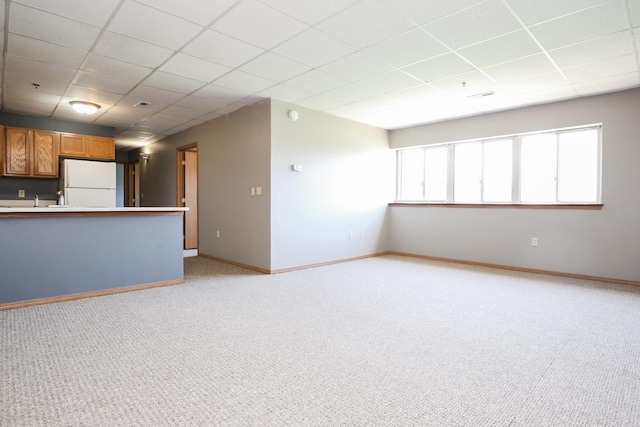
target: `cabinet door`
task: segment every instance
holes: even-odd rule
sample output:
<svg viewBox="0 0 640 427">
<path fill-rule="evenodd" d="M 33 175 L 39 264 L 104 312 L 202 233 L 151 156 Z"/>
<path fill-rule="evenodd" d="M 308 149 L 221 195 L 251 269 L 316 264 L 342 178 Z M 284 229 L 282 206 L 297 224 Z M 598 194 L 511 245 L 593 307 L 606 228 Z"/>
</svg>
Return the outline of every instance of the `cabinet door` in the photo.
<svg viewBox="0 0 640 427">
<path fill-rule="evenodd" d="M 60 155 L 65 156 L 87 157 L 87 149 L 86 145 L 87 139 L 84 135 L 72 134 L 60 134 Z"/>
<path fill-rule="evenodd" d="M 58 158 L 59 144 L 58 135 L 56 132 L 52 132 L 33 130 L 33 176 L 50 177 L 58 177 Z"/>
<path fill-rule="evenodd" d="M 108 159 L 115 159 L 115 143 L 113 138 L 99 137 L 93 137 L 88 137 L 89 141 L 88 146 L 88 153 L 89 157 L 93 158 Z"/>
<path fill-rule="evenodd" d="M 16 128 L 6 128 L 5 139 L 5 167 L 4 173 L 8 175 L 31 175 L 31 159 L 30 134 L 28 129 Z"/>
</svg>

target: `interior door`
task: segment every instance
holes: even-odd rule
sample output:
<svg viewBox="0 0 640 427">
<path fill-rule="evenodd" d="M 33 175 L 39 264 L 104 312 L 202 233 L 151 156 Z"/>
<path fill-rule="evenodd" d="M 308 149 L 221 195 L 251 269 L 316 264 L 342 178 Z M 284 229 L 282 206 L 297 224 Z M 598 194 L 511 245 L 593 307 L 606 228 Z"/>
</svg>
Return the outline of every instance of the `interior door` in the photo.
<svg viewBox="0 0 640 427">
<path fill-rule="evenodd" d="M 185 249 L 196 249 L 198 246 L 198 161 L 198 155 L 197 151 L 185 151 L 184 154 L 185 159 L 184 176 L 185 189 L 184 194 L 184 205 L 190 209 L 185 214 L 184 222 L 185 242 Z"/>
</svg>

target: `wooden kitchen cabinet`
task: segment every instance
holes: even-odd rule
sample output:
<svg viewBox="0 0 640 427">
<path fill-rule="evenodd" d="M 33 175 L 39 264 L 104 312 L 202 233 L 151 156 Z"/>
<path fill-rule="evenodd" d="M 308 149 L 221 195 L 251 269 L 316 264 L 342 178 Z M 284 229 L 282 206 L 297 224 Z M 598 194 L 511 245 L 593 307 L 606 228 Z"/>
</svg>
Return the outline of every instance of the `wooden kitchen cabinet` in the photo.
<svg viewBox="0 0 640 427">
<path fill-rule="evenodd" d="M 48 178 L 58 177 L 58 163 L 59 141 L 57 132 L 35 130 L 20 128 L 5 127 L 4 137 L 3 162 L 3 175 L 8 176 L 41 177 Z"/>
<path fill-rule="evenodd" d="M 115 159 L 115 142 L 113 138 L 101 137 L 77 134 L 60 133 L 60 155 L 63 156 L 85 158 L 111 160 Z"/>
</svg>

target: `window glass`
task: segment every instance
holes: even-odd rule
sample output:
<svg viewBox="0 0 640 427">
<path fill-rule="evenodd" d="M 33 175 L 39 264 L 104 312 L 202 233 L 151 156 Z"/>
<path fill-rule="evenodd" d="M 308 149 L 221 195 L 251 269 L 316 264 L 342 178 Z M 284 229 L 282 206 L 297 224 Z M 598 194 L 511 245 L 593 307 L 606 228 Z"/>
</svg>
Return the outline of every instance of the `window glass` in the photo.
<svg viewBox="0 0 640 427">
<path fill-rule="evenodd" d="M 512 160 L 512 139 L 501 140 L 486 142 L 483 147 L 483 201 L 488 202 L 508 202 L 512 200 L 512 178 L 513 173 Z"/>
<path fill-rule="evenodd" d="M 403 200 L 419 200 L 423 199 L 424 160 L 424 149 L 412 149 L 410 150 L 405 150 L 401 152 L 401 184 L 400 195 Z"/>
<path fill-rule="evenodd" d="M 597 130 L 585 130 L 587 131 L 570 132 L 559 134 L 558 167 L 558 200 L 565 202 L 577 202 L 594 201 L 598 199 L 598 135 Z"/>
<path fill-rule="evenodd" d="M 425 150 L 425 200 L 432 201 L 446 201 L 447 197 L 448 156 L 448 147 L 438 147 Z"/>
<path fill-rule="evenodd" d="M 482 157 L 482 147 L 481 143 L 463 143 L 455 146 L 454 169 L 454 200 L 457 202 L 481 202 Z"/>
<path fill-rule="evenodd" d="M 557 154 L 557 139 L 555 134 L 539 134 L 535 135 L 522 136 L 521 148 L 520 183 L 521 201 L 526 202 L 556 202 L 556 176 Z"/>
</svg>

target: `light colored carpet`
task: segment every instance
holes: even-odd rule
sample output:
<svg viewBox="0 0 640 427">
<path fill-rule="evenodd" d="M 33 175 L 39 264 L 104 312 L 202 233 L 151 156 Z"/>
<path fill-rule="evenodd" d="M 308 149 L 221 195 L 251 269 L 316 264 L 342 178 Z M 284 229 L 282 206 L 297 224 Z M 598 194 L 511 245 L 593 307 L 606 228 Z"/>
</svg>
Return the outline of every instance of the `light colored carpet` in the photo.
<svg viewBox="0 0 640 427">
<path fill-rule="evenodd" d="M 0 312 L 0 426 L 23 426 L 640 426 L 640 288 L 456 265 L 394 256 L 382 257 L 268 276 L 197 257 L 185 259 L 186 284 L 174 286 Z"/>
</svg>

